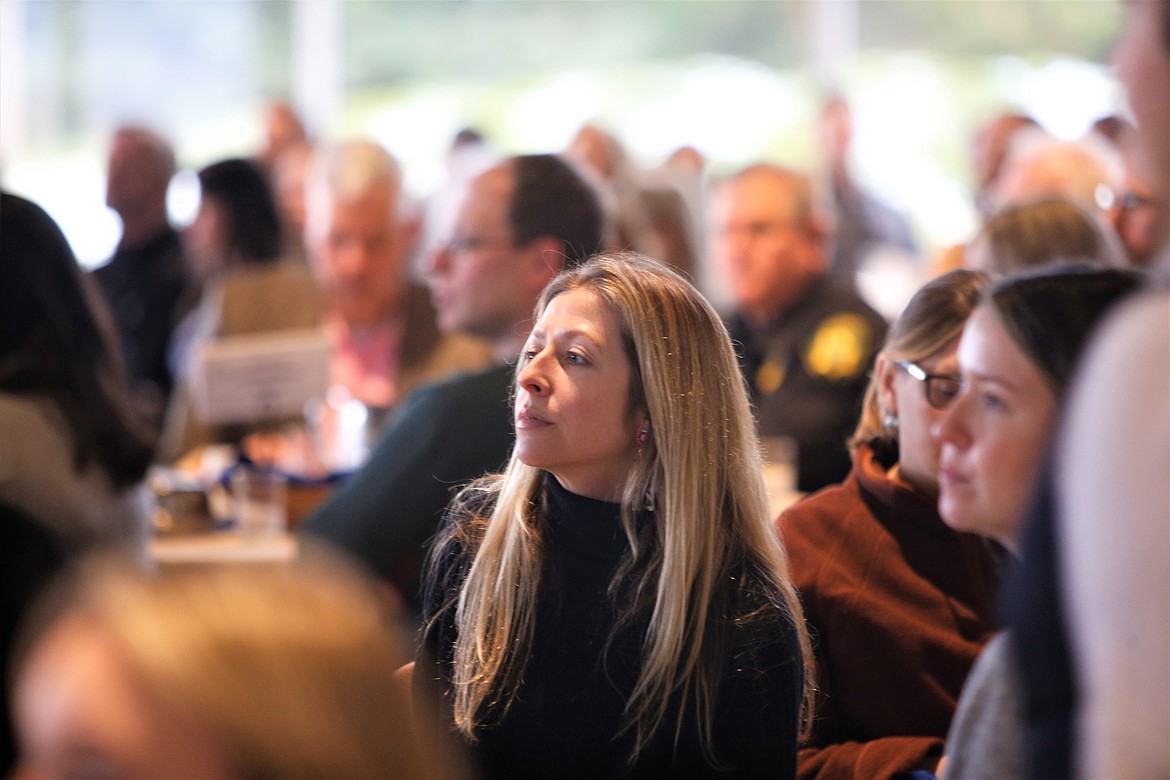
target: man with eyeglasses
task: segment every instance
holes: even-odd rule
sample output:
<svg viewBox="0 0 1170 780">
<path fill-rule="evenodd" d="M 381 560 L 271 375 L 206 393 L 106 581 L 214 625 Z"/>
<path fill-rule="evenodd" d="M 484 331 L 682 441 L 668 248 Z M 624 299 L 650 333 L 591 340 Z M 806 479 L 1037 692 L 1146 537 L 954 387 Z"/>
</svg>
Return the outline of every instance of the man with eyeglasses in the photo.
<svg viewBox="0 0 1170 780">
<path fill-rule="evenodd" d="M 845 442 L 858 419 L 870 365 L 888 330 L 885 320 L 848 287 L 836 284 L 830 279 L 826 232 L 819 215 L 814 212 L 811 180 L 805 174 L 768 164 L 756 164 L 720 183 L 714 199 L 713 258 L 727 285 L 735 310 L 727 321 L 732 336 L 742 347 L 740 363 L 753 394 L 761 436 L 793 438 L 797 444 L 798 490 L 810 492 L 843 479 L 851 467 Z"/>
<path fill-rule="evenodd" d="M 405 203 L 401 169 L 396 159 L 378 143 L 359 138 L 325 149 L 316 161 L 306 184 L 305 244 L 310 266 L 325 301 L 325 327 L 332 347 L 330 381 L 371 410 L 376 426 L 381 427 L 396 407 L 416 387 L 486 365 L 489 359 L 484 344 L 460 334 L 440 333 L 426 288 L 409 278 L 408 261 L 417 233 L 417 221 Z"/>
<path fill-rule="evenodd" d="M 418 572 L 423 550 L 454 490 L 470 480 L 502 467 L 513 445 L 510 395 L 515 361 L 532 325 L 532 312 L 541 290 L 561 269 L 578 263 L 602 248 L 603 222 L 601 208 L 593 190 L 566 162 L 551 154 L 512 157 L 474 179 L 458 212 L 451 239 L 431 256 L 426 270 L 440 329 L 479 337 L 492 345 L 496 366 L 421 389 L 409 398 L 369 457 L 367 464 L 301 525 L 304 532 L 340 546 L 364 562 L 417 607 Z"/>
</svg>

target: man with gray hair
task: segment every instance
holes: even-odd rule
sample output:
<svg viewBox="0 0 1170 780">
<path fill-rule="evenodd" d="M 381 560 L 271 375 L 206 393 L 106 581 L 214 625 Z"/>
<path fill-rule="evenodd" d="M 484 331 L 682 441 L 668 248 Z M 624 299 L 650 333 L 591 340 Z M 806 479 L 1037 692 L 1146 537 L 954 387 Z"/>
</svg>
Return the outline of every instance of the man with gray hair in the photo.
<svg viewBox="0 0 1170 780">
<path fill-rule="evenodd" d="M 848 288 L 830 279 L 826 229 L 814 208 L 811 179 L 805 174 L 770 164 L 756 164 L 741 171 L 719 184 L 714 196 L 713 259 L 728 286 L 735 309 L 728 320 L 729 332 L 741 346 L 741 365 L 752 392 L 762 437 L 788 437 L 797 443 L 797 489 L 806 493 L 843 480 L 851 467 L 846 442 L 858 419 L 872 361 L 883 343 L 887 327 L 883 318 Z"/>
<path fill-rule="evenodd" d="M 453 237 L 431 257 L 427 272 L 442 330 L 472 334 L 487 340 L 493 347 L 497 365 L 479 373 L 460 376 L 419 390 L 405 403 L 364 467 L 301 525 L 302 530 L 339 546 L 369 566 L 417 606 L 418 573 L 424 543 L 434 532 L 442 512 L 458 485 L 504 466 L 514 441 L 510 402 L 515 362 L 531 328 L 533 308 L 542 289 L 563 268 L 575 265 L 602 247 L 603 221 L 599 200 L 591 188 L 563 159 L 547 154 L 512 157 L 472 180 L 455 220 Z"/>
<path fill-rule="evenodd" d="M 408 259 L 417 234 L 418 222 L 408 214 L 398 162 L 384 149 L 372 141 L 355 140 L 325 151 L 307 183 L 305 241 L 312 271 L 323 293 L 326 310 L 326 328 L 334 348 L 330 379 L 381 416 L 415 387 L 457 371 L 481 368 L 489 361 L 489 351 L 481 342 L 461 335 L 443 335 L 438 330 L 427 290 L 409 280 Z"/>
</svg>

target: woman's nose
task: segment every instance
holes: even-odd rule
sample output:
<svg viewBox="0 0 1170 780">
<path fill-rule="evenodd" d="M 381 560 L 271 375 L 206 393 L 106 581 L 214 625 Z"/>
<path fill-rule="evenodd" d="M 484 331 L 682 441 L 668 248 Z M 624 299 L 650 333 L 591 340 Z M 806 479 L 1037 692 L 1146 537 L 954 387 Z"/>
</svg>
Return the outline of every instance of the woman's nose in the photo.
<svg viewBox="0 0 1170 780">
<path fill-rule="evenodd" d="M 946 408 L 930 428 L 930 434 L 934 441 L 941 445 L 947 443 L 958 443 L 963 434 L 963 419 L 968 403 L 968 392 L 964 389 Z"/>
<path fill-rule="evenodd" d="M 549 385 L 543 367 L 542 356 L 544 352 L 539 352 L 529 357 L 522 355 L 521 359 L 526 361 L 518 376 L 518 386 L 533 395 L 540 395 L 547 392 Z"/>
</svg>

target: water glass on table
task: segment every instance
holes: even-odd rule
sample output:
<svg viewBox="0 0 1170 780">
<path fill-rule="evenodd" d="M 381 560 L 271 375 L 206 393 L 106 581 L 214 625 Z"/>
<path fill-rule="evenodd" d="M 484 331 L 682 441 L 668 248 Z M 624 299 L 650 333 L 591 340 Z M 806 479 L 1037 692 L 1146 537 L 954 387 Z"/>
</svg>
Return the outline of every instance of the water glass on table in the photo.
<svg viewBox="0 0 1170 780">
<path fill-rule="evenodd" d="M 262 468 L 241 464 L 233 470 L 230 479 L 233 509 L 238 530 L 244 537 L 259 538 L 279 535 L 287 531 L 287 477 L 282 473 L 273 469 Z"/>
</svg>

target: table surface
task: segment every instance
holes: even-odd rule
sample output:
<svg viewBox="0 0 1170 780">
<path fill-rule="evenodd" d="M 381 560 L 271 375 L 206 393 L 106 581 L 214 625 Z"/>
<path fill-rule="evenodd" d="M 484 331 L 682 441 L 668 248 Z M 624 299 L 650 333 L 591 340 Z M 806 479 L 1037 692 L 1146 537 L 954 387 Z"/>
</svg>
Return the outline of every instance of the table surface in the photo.
<svg viewBox="0 0 1170 780">
<path fill-rule="evenodd" d="M 155 536 L 149 543 L 149 557 L 160 564 L 283 562 L 294 560 L 297 555 L 298 543 L 296 538 L 291 532 L 253 537 L 248 537 L 233 531 L 220 531 L 208 533 L 168 536 Z"/>
</svg>

